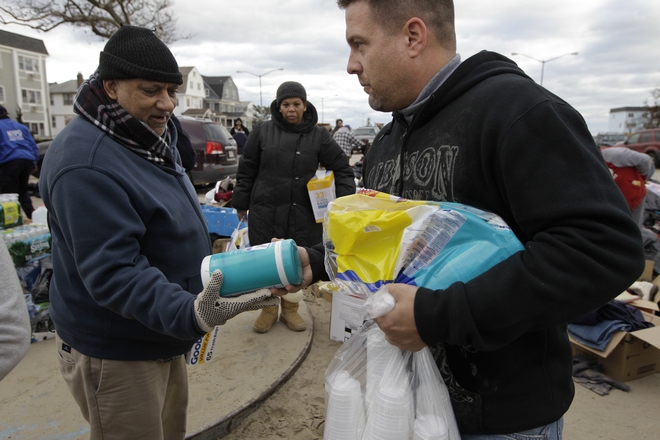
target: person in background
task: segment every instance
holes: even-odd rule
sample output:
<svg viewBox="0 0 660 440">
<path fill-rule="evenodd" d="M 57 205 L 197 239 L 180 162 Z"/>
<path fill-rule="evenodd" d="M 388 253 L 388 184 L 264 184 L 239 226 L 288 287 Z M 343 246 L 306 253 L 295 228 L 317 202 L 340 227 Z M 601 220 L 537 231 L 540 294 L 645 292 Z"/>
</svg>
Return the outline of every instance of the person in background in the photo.
<svg viewBox="0 0 660 440">
<path fill-rule="evenodd" d="M 240 119 L 237 119 L 234 126 L 231 131 L 232 136 L 236 140 L 237 144 L 237 152 L 238 156 L 242 156 L 243 152 L 244 146 L 247 141 L 249 133 L 246 128 L 242 126 L 242 123 Z"/>
<path fill-rule="evenodd" d="M 206 288 L 202 284 L 200 269 L 202 259 L 213 251 L 196 192 L 185 172 L 177 148 L 178 133 L 171 118 L 182 76 L 171 50 L 149 29 L 123 25 L 112 35 L 101 52 L 97 71 L 82 84 L 73 106 L 77 117 L 56 136 L 45 156 L 38 186 L 49 216 L 52 245 L 53 276 L 50 287 L 50 313 L 57 330 L 56 345 L 62 375 L 84 418 L 90 423 L 90 439 L 185 439 L 188 386 L 185 356 L 199 338 L 242 311 L 278 306 L 279 301 L 267 288 L 234 298 L 218 297 L 224 274 L 216 270 Z"/>
<path fill-rule="evenodd" d="M 233 135 L 237 130 L 241 130 L 242 131 L 248 136 L 249 136 L 250 132 L 248 128 L 247 127 L 243 125 L 242 121 L 239 117 L 234 121 L 234 125 L 229 132 Z"/>
<path fill-rule="evenodd" d="M 338 0 L 338 6 L 346 11 L 346 38 L 350 49 L 347 70 L 358 77 L 374 110 L 392 113 L 393 121 L 385 126 L 365 157 L 363 171 L 364 187 L 409 199 L 456 202 L 500 215 L 526 248 L 468 282 L 457 282 L 439 291 L 403 284 L 387 285 L 396 302 L 393 310 L 375 320 L 390 342 L 401 349 L 416 351 L 429 346 L 447 386 L 462 440 L 488 440 L 517 438 L 562 439 L 563 416 L 573 401 L 572 350 L 567 333 L 567 322 L 612 300 L 634 282 L 644 270 L 644 258 L 640 230 L 634 222 L 581 115 L 567 103 L 534 82 L 514 62 L 496 53 L 483 51 L 463 61 L 456 51 L 454 5 L 452 0 Z M 324 273 L 322 245 L 304 249 L 309 264 L 302 287 L 328 276 Z"/>
<path fill-rule="evenodd" d="M 640 228 L 643 228 L 643 224 L 645 208 L 644 203 L 647 192 L 645 182 L 652 177 L 655 170 L 654 160 L 649 155 L 642 153 L 623 147 L 609 147 L 600 149 L 608 167 L 612 172 L 613 177 L 616 184 L 622 192 L 631 211 L 633 219 Z"/>
<path fill-rule="evenodd" d="M 350 158 L 352 154 L 353 149 L 363 150 L 364 144 L 359 140 L 352 133 L 349 125 L 340 127 L 333 135 L 333 138 L 342 149 L 346 155 Z"/>
<path fill-rule="evenodd" d="M 314 177 L 320 166 L 334 172 L 336 193 L 337 197 L 355 193 L 354 174 L 347 157 L 325 129 L 317 126 L 318 116 L 315 108 L 307 99 L 305 88 L 298 82 L 289 81 L 281 84 L 277 90 L 276 99 L 270 104 L 272 120 L 263 122 L 255 126 L 246 143 L 236 176 L 236 183 L 232 197 L 232 206 L 236 209 L 240 220 L 248 220 L 248 232 L 251 246 L 269 242 L 274 238 L 292 239 L 300 246 L 311 246 L 322 241 L 322 223 L 316 222 L 307 187 L 308 181 Z M 292 331 L 301 331 L 307 327 L 298 312 L 298 303 L 302 298 L 302 291 L 282 297 L 280 320 Z M 262 310 L 253 327 L 256 332 L 266 333 L 278 319 L 278 309 L 269 308 Z"/>
<path fill-rule="evenodd" d="M 343 126 L 343 120 L 341 119 L 336 119 L 336 124 L 334 128 L 333 128 L 330 133 L 332 137 L 336 132 L 338 130 Z"/>
<path fill-rule="evenodd" d="M 24 358 L 31 344 L 31 330 L 30 319 L 23 291 L 14 265 L 4 240 L 0 239 L 0 380 L 7 376 L 18 363 Z"/>
<path fill-rule="evenodd" d="M 31 134 L 26 126 L 10 118 L 5 107 L 0 104 L 0 193 L 13 193 L 18 194 L 18 200 L 27 218 L 31 219 L 34 208 L 28 190 L 28 183 L 31 172 L 35 169 L 38 158 L 38 148 Z"/>
</svg>

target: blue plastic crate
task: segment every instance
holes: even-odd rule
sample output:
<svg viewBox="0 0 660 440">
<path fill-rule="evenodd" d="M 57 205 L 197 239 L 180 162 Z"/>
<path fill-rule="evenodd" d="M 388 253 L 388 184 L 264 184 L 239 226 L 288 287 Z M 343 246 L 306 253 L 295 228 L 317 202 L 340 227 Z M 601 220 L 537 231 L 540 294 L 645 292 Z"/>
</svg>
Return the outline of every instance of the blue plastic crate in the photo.
<svg viewBox="0 0 660 440">
<path fill-rule="evenodd" d="M 201 205 L 202 211 L 207 222 L 208 229 L 210 233 L 215 233 L 221 236 L 230 237 L 232 233 L 239 225 L 239 221 L 236 209 L 232 208 L 227 208 L 215 207 L 207 205 Z"/>
</svg>

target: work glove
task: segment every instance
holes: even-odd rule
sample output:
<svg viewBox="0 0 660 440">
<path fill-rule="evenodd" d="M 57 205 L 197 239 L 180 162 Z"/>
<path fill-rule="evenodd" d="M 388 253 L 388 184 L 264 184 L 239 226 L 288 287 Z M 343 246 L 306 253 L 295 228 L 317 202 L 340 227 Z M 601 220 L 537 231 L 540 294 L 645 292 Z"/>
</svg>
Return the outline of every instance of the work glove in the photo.
<svg viewBox="0 0 660 440">
<path fill-rule="evenodd" d="M 201 329 L 206 332 L 211 332 L 215 326 L 225 324 L 226 321 L 245 311 L 256 310 L 267 307 L 275 307 L 279 305 L 280 301 L 279 297 L 273 297 L 269 289 L 260 289 L 254 292 L 231 296 L 222 297 L 218 294 L 223 283 L 223 275 L 221 271 L 216 269 L 213 273 L 209 282 L 202 292 L 196 298 L 194 304 L 195 312 L 198 323 Z"/>
</svg>

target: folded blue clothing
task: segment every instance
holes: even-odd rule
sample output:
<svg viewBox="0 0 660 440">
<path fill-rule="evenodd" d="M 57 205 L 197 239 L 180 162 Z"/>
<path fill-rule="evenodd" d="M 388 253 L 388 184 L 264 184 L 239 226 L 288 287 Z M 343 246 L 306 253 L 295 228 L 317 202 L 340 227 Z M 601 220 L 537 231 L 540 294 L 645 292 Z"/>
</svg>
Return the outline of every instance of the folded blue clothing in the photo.
<svg viewBox="0 0 660 440">
<path fill-rule="evenodd" d="M 592 325 L 605 321 L 620 320 L 629 323 L 632 327 L 632 331 L 651 327 L 655 326 L 651 322 L 647 322 L 639 309 L 629 304 L 616 300 L 615 299 L 592 311 L 584 314 L 570 321 L 571 324 Z"/>
<path fill-rule="evenodd" d="M 613 334 L 618 331 L 630 331 L 632 328 L 631 324 L 621 320 L 609 320 L 602 321 L 594 325 L 568 324 L 568 333 L 577 341 L 587 346 L 598 350 L 603 351 L 612 338 Z"/>
</svg>

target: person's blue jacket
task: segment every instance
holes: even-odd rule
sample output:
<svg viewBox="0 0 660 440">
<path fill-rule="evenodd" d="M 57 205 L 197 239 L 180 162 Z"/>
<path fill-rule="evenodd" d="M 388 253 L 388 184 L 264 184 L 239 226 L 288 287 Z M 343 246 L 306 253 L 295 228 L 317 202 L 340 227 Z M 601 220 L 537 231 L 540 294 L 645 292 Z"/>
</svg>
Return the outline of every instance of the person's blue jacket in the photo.
<svg viewBox="0 0 660 440">
<path fill-rule="evenodd" d="M 63 340 L 85 355 L 99 358 L 123 360 L 165 359 L 186 353 L 203 333 L 195 319 L 194 300 L 202 288 L 200 270 L 202 259 L 212 253 L 209 234 L 196 192 L 187 177 L 174 148 L 176 168 L 154 164 L 114 141 L 92 124 L 81 118 L 75 118 L 53 141 L 44 160 L 39 184 L 41 196 L 48 210 L 52 238 L 53 276 L 50 287 L 50 312 L 58 333 Z"/>
<path fill-rule="evenodd" d="M 7 117 L 0 119 L 0 164 L 15 160 L 25 159 L 26 160 L 31 160 L 35 162 L 38 160 L 38 148 L 31 134 L 26 126 Z"/>
</svg>

